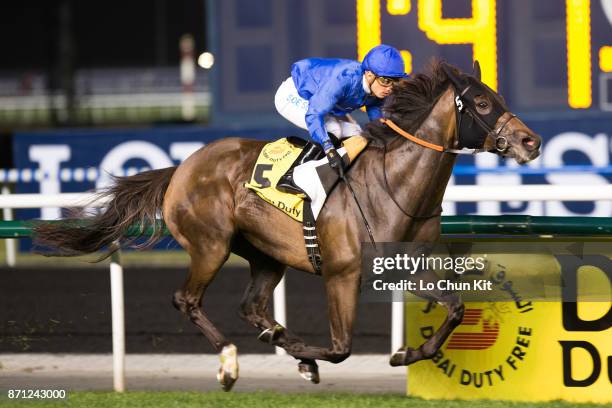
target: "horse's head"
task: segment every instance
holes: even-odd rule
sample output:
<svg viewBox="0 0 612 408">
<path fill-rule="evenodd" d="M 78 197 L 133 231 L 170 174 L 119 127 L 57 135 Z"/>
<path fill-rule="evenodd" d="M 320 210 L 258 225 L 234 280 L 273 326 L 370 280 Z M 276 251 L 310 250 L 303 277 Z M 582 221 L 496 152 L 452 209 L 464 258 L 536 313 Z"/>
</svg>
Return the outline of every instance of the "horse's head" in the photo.
<svg viewBox="0 0 612 408">
<path fill-rule="evenodd" d="M 481 75 L 479 63 L 475 61 L 473 75 L 461 74 L 449 65 L 443 64 L 442 68 L 451 82 L 455 90 L 455 100 L 457 120 L 457 134 L 456 147 L 463 148 L 482 149 L 499 154 L 500 156 L 513 158 L 521 165 L 536 158 L 540 155 L 541 138 L 513 114 L 509 110 L 503 98 L 481 81 Z"/>
</svg>

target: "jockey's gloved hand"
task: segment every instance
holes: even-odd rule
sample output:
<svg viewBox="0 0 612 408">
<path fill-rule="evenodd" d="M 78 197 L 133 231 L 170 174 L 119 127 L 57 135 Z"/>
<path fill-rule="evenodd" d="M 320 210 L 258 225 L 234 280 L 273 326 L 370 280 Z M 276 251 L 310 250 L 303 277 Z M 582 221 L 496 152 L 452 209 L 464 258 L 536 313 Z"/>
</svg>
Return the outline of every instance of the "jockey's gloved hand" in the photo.
<svg viewBox="0 0 612 408">
<path fill-rule="evenodd" d="M 340 178 L 344 178 L 344 164 L 342 159 L 340 155 L 335 148 L 331 147 L 333 148 L 326 150 L 326 155 L 331 168 L 336 171 Z"/>
</svg>

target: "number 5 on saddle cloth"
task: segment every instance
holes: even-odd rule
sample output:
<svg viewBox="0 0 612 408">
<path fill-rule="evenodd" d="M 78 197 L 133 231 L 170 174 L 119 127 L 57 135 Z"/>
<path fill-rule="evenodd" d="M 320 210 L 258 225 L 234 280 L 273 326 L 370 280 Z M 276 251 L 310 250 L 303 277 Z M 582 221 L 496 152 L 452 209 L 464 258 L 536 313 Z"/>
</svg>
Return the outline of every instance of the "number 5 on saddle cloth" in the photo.
<svg viewBox="0 0 612 408">
<path fill-rule="evenodd" d="M 305 163 L 295 168 L 294 173 L 294 182 L 307 194 L 289 194 L 276 189 L 277 182 L 286 172 L 301 152 L 301 143 L 291 143 L 292 138 L 283 138 L 265 145 L 260 153 L 255 165 L 250 182 L 245 183 L 245 187 L 254 191 L 263 199 L 294 219 L 303 223 L 305 242 L 309 258 L 316 272 L 320 274 L 321 260 L 316 231 L 316 220 L 325 202 L 327 197 L 339 180 L 337 173 L 330 167 L 327 158 Z M 343 141 L 343 146 L 337 150 L 348 167 L 366 146 L 368 142 L 363 136 L 353 136 Z"/>
</svg>

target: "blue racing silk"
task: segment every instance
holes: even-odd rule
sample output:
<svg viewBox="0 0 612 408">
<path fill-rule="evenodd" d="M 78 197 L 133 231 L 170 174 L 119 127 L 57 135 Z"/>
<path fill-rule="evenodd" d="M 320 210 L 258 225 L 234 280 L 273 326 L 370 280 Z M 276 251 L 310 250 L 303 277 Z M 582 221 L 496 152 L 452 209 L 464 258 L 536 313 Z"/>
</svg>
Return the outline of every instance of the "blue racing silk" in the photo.
<svg viewBox="0 0 612 408">
<path fill-rule="evenodd" d="M 335 59 L 309 58 L 297 62 L 292 65 L 291 75 L 299 95 L 310 102 L 308 108 L 305 119 L 308 130 L 313 140 L 323 146 L 325 151 L 333 146 L 325 129 L 324 125 L 325 115 L 343 116 L 365 105 L 370 121 L 382 117 L 381 107 L 384 101 L 367 93 L 364 88 L 363 81 L 364 70 L 359 62 L 346 59 Z"/>
</svg>

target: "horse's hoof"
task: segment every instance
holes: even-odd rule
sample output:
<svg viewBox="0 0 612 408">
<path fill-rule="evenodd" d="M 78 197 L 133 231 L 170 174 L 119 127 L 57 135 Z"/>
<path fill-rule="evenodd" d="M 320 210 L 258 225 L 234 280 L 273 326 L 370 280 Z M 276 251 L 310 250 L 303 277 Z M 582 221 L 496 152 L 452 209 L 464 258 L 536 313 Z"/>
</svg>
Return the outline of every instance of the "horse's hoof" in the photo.
<svg viewBox="0 0 612 408">
<path fill-rule="evenodd" d="M 320 378 L 318 370 L 318 366 L 315 361 L 311 363 L 307 362 L 302 362 L 298 364 L 298 370 L 301 377 L 308 381 L 312 382 L 313 384 L 317 384 L 320 382 Z"/>
<path fill-rule="evenodd" d="M 403 347 L 399 349 L 390 357 L 389 365 L 393 366 L 403 366 L 406 355 L 406 349 L 407 348 Z"/>
<path fill-rule="evenodd" d="M 259 334 L 258 339 L 263 342 L 268 344 L 272 344 L 280 338 L 284 331 L 284 327 L 277 324 L 271 329 L 266 329 Z"/>
<path fill-rule="evenodd" d="M 411 364 L 421 359 L 418 355 L 418 351 L 412 348 L 408 347 L 402 347 L 395 352 L 391 357 L 389 362 L 391 366 L 406 366 Z"/>
<path fill-rule="evenodd" d="M 238 378 L 239 374 L 239 368 L 237 358 L 237 349 L 235 345 L 229 344 L 223 348 L 220 357 L 221 366 L 217 374 L 217 379 L 221 385 L 224 391 L 230 391 Z"/>
<path fill-rule="evenodd" d="M 223 390 L 227 392 L 231 390 L 233 386 L 237 379 L 238 378 L 233 378 L 231 374 L 224 372 L 221 368 L 217 374 L 217 379 L 221 385 Z"/>
</svg>

